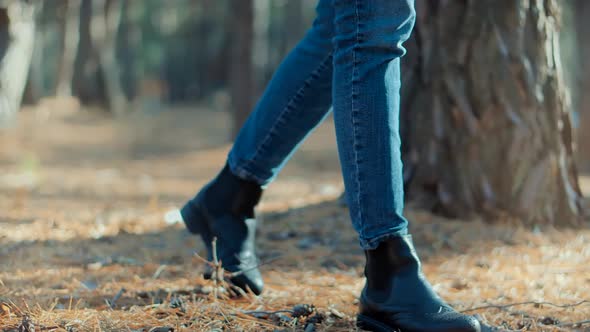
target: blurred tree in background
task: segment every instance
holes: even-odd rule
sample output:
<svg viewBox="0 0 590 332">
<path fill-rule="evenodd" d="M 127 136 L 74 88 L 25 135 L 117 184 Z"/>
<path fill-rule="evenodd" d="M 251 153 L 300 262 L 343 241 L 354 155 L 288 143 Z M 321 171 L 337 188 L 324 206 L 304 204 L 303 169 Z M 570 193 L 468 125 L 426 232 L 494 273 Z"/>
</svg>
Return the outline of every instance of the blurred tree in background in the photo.
<svg viewBox="0 0 590 332">
<path fill-rule="evenodd" d="M 245 117 L 251 105 L 262 88 L 284 56 L 301 37 L 313 18 L 315 4 L 313 0 L 296 0 L 282 1 L 260 0 L 235 1 L 231 0 L 177 0 L 169 1 L 149 0 L 141 1 L 119 0 L 61 0 L 41 2 L 37 12 L 37 37 L 27 96 L 27 102 L 35 102 L 41 97 L 57 95 L 73 95 L 86 104 L 97 104 L 105 106 L 113 113 L 128 111 L 133 108 L 124 102 L 155 98 L 171 103 L 203 101 L 225 91 L 241 94 L 234 99 L 245 100 L 235 106 L 248 109 L 234 112 L 237 117 Z M 240 90 L 251 89 L 251 93 L 239 92 L 230 86 L 246 86 L 239 82 L 232 84 L 234 76 L 241 80 L 238 70 L 245 73 L 249 87 Z"/>
<path fill-rule="evenodd" d="M 587 63 L 590 42 L 585 16 L 590 9 L 587 1 L 529 0 L 434 1 L 417 0 L 418 21 L 403 62 L 403 106 L 402 132 L 408 194 L 433 210 L 456 217 L 475 213 L 514 215 L 533 222 L 576 223 L 581 212 L 575 160 L 575 126 L 590 129 L 590 104 L 586 93 L 590 75 Z M 50 1 L 37 1 L 35 45 L 28 82 L 26 101 L 33 103 L 46 96 L 73 96 L 85 104 L 98 104 L 119 117 L 134 111 L 161 112 L 165 103 L 204 103 L 233 113 L 233 136 L 240 127 L 278 64 L 302 36 L 314 17 L 315 0 L 70 0 Z M 26 28 L 17 30 L 29 43 L 20 43 L 19 66 L 8 66 L 12 73 L 1 76 L 2 90 L 13 102 L 20 99 L 16 86 L 24 85 L 26 75 L 16 72 L 29 63 L 32 35 Z M 5 8 L 0 20 L 5 34 L 11 22 Z M 3 0 L 24 7 L 33 7 L 26 0 Z M 23 83 L 7 87 L 4 80 L 8 77 Z M 590 139 L 586 131 L 580 129 L 582 140 Z M 10 45 L 5 37 L 2 50 L 10 49 Z M 2 69 L 11 60 L 5 56 Z M 29 18 L 27 28 L 32 29 L 33 21 Z M 577 88 L 568 91 L 566 83 Z"/>
<path fill-rule="evenodd" d="M 231 50 L 229 83 L 229 87 L 234 114 L 233 117 L 234 121 L 232 129 L 232 137 L 235 137 L 247 118 L 254 105 L 254 94 L 256 93 L 254 72 L 255 68 L 252 60 L 254 37 L 254 12 L 255 8 L 253 0 L 231 0 L 231 14 L 230 18 L 231 26 Z"/>
<path fill-rule="evenodd" d="M 35 24 L 34 17 L 34 5 L 28 1 L 2 0 L 0 3 L 0 124 L 10 122 L 12 117 L 20 107 L 23 91 L 25 86 L 33 49 Z"/>
</svg>

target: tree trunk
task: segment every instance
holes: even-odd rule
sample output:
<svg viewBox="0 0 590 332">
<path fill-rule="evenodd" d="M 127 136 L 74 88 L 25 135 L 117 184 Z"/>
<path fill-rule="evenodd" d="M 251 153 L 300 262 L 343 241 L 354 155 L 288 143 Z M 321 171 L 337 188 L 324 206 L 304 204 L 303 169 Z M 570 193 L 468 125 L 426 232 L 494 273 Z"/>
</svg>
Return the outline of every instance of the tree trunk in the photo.
<svg viewBox="0 0 590 332">
<path fill-rule="evenodd" d="M 124 114 L 128 106 L 126 97 L 123 91 L 116 55 L 116 40 L 121 20 L 121 0 L 92 0 L 92 15 L 90 31 L 93 46 L 98 55 L 101 71 L 103 77 L 108 104 L 110 111 L 117 116 Z"/>
<path fill-rule="evenodd" d="M 303 36 L 305 32 L 304 19 L 304 4 L 302 0 L 289 0 L 285 5 L 285 20 L 284 27 L 285 39 L 284 37 L 286 43 L 284 51 L 285 55 L 300 41 Z"/>
<path fill-rule="evenodd" d="M 122 5 L 122 15 L 119 34 L 121 39 L 118 44 L 120 48 L 120 57 L 121 73 L 120 78 L 123 91 L 126 96 L 128 101 L 134 100 L 137 94 L 138 84 L 140 77 L 138 69 L 138 61 L 141 55 L 142 37 L 142 31 L 137 18 L 131 14 L 141 10 L 142 2 L 136 1 L 124 1 Z"/>
<path fill-rule="evenodd" d="M 8 124 L 13 118 L 15 114 L 19 109 L 27 79 L 32 54 L 35 31 L 34 12 L 33 4 L 22 1 L 12 0 L 10 1 L 0 1 L 0 125 Z"/>
<path fill-rule="evenodd" d="M 62 54 L 61 55 L 57 83 L 57 96 L 69 97 L 72 96 L 72 85 L 74 72 L 74 68 L 80 37 L 80 31 L 79 27 L 80 23 L 80 14 L 81 0 L 67 0 L 64 2 L 65 8 L 65 13 L 62 24 L 63 42 Z"/>
<path fill-rule="evenodd" d="M 436 1 L 417 1 L 417 21 L 412 40 L 408 44 L 408 56 L 404 58 L 403 110 L 404 162 L 410 184 L 408 193 L 432 209 L 454 217 L 464 217 L 475 213 L 517 217 L 529 223 L 578 224 L 581 216 L 581 197 L 573 156 L 573 138 L 569 102 L 566 97 L 560 60 L 558 33 L 559 0 L 518 0 Z"/>
<path fill-rule="evenodd" d="M 232 30 L 233 34 L 232 51 L 232 57 L 230 75 L 230 92 L 233 110 L 233 125 L 232 136 L 234 139 L 253 108 L 255 86 L 254 69 L 252 58 L 252 48 L 254 32 L 254 7 L 253 0 L 231 0 L 232 15 L 231 22 L 233 22 Z"/>
<path fill-rule="evenodd" d="M 258 94 L 258 89 L 261 89 L 265 84 L 267 80 L 267 67 L 270 61 L 269 56 L 269 35 L 271 15 L 271 0 L 254 0 L 255 9 L 254 32 L 254 41 L 253 58 L 256 76 L 256 94 Z"/>
<path fill-rule="evenodd" d="M 46 95 L 44 79 L 43 64 L 44 49 L 45 45 L 44 30 L 46 28 L 43 23 L 44 12 L 47 7 L 43 1 L 36 3 L 35 10 L 35 14 L 34 19 L 35 23 L 34 42 L 34 48 L 31 57 L 28 78 L 25 88 L 24 94 L 22 100 L 22 104 L 26 103 L 33 104 L 37 103 L 40 99 Z"/>
<path fill-rule="evenodd" d="M 575 15 L 575 26 L 577 38 L 577 43 L 579 54 L 578 58 L 580 62 L 576 68 L 575 72 L 578 79 L 578 107 L 579 117 L 578 138 L 579 164 L 581 171 L 590 172 L 590 143 L 590 94 L 587 92 L 590 91 L 590 22 L 587 21 L 590 14 L 590 3 L 586 0 L 578 0 L 573 3 Z"/>
<path fill-rule="evenodd" d="M 83 104 L 103 104 L 107 99 L 99 62 L 97 53 L 94 49 L 91 33 L 92 12 L 93 0 L 82 0 L 80 11 L 79 40 L 79 44 L 75 62 L 72 89 L 74 94 Z"/>
</svg>

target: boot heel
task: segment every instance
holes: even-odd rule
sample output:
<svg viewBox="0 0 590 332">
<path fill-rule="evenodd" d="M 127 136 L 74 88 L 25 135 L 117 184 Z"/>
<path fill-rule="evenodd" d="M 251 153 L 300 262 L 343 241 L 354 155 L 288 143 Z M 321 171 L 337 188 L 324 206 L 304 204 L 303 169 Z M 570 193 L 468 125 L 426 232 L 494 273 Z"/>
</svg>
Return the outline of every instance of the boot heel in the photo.
<svg viewBox="0 0 590 332">
<path fill-rule="evenodd" d="M 209 232 L 207 224 L 207 219 L 200 206 L 196 205 L 189 201 L 180 211 L 181 215 L 186 227 L 190 233 L 195 234 L 199 234 L 203 235 Z"/>
<path fill-rule="evenodd" d="M 356 324 L 357 328 L 363 331 L 378 332 L 403 332 L 397 328 L 393 328 L 382 323 L 367 316 L 359 314 L 357 316 L 357 320 Z"/>
<path fill-rule="evenodd" d="M 181 210 L 181 215 L 187 229 L 190 233 L 195 235 L 199 234 L 201 237 L 207 249 L 207 260 L 212 261 L 211 254 L 212 249 L 211 246 L 212 237 L 207 222 L 207 218 L 201 207 L 189 200 Z M 206 265 L 203 274 L 204 279 L 211 279 L 213 271 L 210 266 Z"/>
</svg>

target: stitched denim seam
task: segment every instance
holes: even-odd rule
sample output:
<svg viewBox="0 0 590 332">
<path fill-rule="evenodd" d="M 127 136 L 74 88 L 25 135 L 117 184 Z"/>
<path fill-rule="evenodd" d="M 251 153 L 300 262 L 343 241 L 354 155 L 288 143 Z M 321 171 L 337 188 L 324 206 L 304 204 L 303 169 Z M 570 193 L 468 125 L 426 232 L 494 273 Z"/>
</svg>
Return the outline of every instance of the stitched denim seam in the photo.
<svg viewBox="0 0 590 332">
<path fill-rule="evenodd" d="M 248 180 L 254 181 L 260 185 L 264 185 L 267 181 L 249 171 L 244 167 L 234 164 L 231 159 L 228 159 L 228 163 L 229 163 L 233 173 L 240 178 Z"/>
<path fill-rule="evenodd" d="M 355 15 L 356 31 L 355 36 L 356 38 L 355 45 L 352 50 L 353 66 L 352 70 L 351 91 L 351 125 L 353 133 L 353 142 L 352 146 L 354 158 L 354 167 L 356 175 L 356 181 L 357 189 L 356 198 L 357 202 L 359 223 L 363 222 L 362 204 L 361 197 L 362 197 L 361 190 L 361 178 L 359 163 L 359 154 L 357 150 L 357 125 L 354 120 L 356 112 L 358 114 L 358 110 L 355 111 L 355 103 L 357 96 L 355 87 L 358 79 L 358 73 L 357 50 L 360 44 L 360 17 L 358 0 L 355 0 Z"/>
<path fill-rule="evenodd" d="M 378 235 L 377 235 L 370 239 L 362 238 L 360 240 L 362 249 L 369 250 L 376 249 L 380 243 L 384 240 L 395 237 L 399 237 L 407 234 L 407 230 L 403 230 L 393 231 L 389 230 Z"/>
<path fill-rule="evenodd" d="M 309 87 L 313 81 L 317 79 L 322 71 L 328 68 L 326 64 L 332 56 L 333 52 L 330 52 L 311 73 L 307 79 L 303 82 L 303 86 L 299 88 L 291 98 L 271 127 L 268 133 L 256 150 L 252 158 L 246 161 L 243 167 L 239 168 L 245 169 L 250 167 L 256 161 L 265 145 L 269 142 L 271 138 L 277 134 L 276 129 L 277 125 L 283 123 L 286 116 L 294 109 L 294 105 L 296 100 L 305 96 L 305 92 Z"/>
</svg>

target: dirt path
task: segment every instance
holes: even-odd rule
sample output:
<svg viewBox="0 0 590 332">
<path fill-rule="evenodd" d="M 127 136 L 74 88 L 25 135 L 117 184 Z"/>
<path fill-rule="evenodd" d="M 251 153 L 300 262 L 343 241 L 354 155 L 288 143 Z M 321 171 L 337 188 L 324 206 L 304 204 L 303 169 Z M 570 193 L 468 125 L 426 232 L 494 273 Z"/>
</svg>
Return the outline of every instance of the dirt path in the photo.
<svg viewBox="0 0 590 332">
<path fill-rule="evenodd" d="M 225 114 L 187 108 L 145 117 L 135 117 L 118 123 L 96 114 L 67 111 L 55 104 L 45 104 L 52 114 L 41 110 L 23 112 L 18 128 L 0 133 L 0 304 L 0 330 L 14 330 L 27 312 L 36 326 L 72 331 L 116 330 L 139 331 L 157 326 L 171 326 L 178 330 L 212 331 L 220 327 L 230 331 L 291 330 L 288 323 L 283 327 L 271 319 L 256 319 L 241 312 L 245 310 L 280 310 L 306 303 L 314 305 L 327 317 L 317 330 L 353 331 L 356 306 L 355 299 L 362 286 L 362 255 L 344 209 L 335 202 L 342 188 L 330 120 L 314 133 L 268 191 L 261 208 L 263 226 L 258 237 L 262 260 L 276 260 L 262 267 L 269 290 L 261 297 L 236 300 L 214 300 L 211 283 L 201 279 L 203 264 L 192 254 L 203 249 L 199 239 L 188 235 L 180 225 L 170 226 L 163 221 L 165 212 L 180 205 L 220 168 L 229 147 L 226 142 L 228 120 Z M 443 297 L 461 310 L 492 304 L 507 304 L 526 301 L 545 301 L 564 305 L 590 299 L 590 230 L 525 229 L 516 223 L 485 224 L 479 221 L 462 222 L 442 219 L 410 208 L 409 215 L 426 274 Z M 491 308 L 474 311 L 493 323 L 526 330 L 558 330 L 555 320 L 565 323 L 590 319 L 590 302 L 567 308 L 528 304 L 501 309 Z M 124 288 L 113 309 L 106 303 Z M 564 326 L 561 330 L 589 330 L 590 325 L 574 328 Z"/>
</svg>

